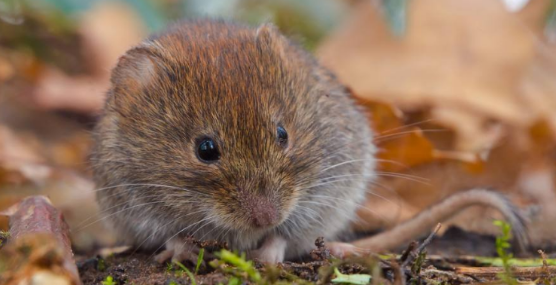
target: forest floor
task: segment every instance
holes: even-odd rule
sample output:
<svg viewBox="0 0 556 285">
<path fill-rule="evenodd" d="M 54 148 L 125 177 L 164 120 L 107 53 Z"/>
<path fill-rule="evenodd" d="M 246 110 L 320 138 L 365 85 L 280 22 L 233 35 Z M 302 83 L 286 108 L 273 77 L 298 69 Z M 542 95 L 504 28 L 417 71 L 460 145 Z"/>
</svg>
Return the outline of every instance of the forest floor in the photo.
<svg viewBox="0 0 556 285">
<path fill-rule="evenodd" d="M 528 260 L 529 267 L 515 268 L 507 272 L 501 267 L 491 267 L 497 263 L 503 262 L 504 258 L 495 257 L 497 250 L 497 238 L 491 236 L 469 233 L 455 227 L 450 229 L 441 237 L 433 237 L 432 233 L 429 240 L 410 243 L 401 255 L 380 255 L 361 257 L 353 257 L 342 260 L 332 256 L 321 239 L 315 241 L 315 249 L 302 260 L 294 262 L 286 262 L 275 265 L 267 265 L 257 262 L 247 261 L 242 257 L 227 251 L 222 252 L 219 246 L 207 247 L 205 252 L 197 262 L 173 263 L 162 264 L 154 261 L 153 254 L 127 249 L 122 252 L 91 256 L 77 256 L 77 262 L 80 275 L 84 284 L 272 284 L 276 283 L 307 284 L 313 283 L 320 284 L 342 283 L 355 284 L 468 284 L 486 283 L 501 284 L 516 282 L 520 284 L 550 284 L 554 270 L 548 263 L 551 259 L 545 259 L 546 263 L 543 267 L 542 259 Z M 525 262 L 514 258 L 508 257 L 509 262 Z"/>
</svg>

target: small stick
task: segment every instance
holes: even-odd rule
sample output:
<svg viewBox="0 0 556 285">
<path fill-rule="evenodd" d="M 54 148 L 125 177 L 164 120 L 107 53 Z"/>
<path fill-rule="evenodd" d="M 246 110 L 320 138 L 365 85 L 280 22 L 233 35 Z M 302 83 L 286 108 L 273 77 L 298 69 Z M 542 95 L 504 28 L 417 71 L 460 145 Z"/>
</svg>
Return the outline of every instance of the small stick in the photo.
<svg viewBox="0 0 556 285">
<path fill-rule="evenodd" d="M 405 285 L 406 283 L 405 284 L 406 275 L 402 269 L 402 267 L 398 264 L 396 260 L 392 260 L 390 263 L 391 268 L 394 274 L 394 285 Z"/>
<path fill-rule="evenodd" d="M 550 280 L 552 276 L 549 271 L 548 268 L 548 264 L 546 260 L 546 255 L 543 250 L 540 250 L 539 248 L 538 252 L 541 256 L 542 260 L 543 263 L 542 268 L 543 273 L 540 279 L 541 281 L 541 283 L 548 284 L 550 283 L 549 279 Z"/>
<path fill-rule="evenodd" d="M 81 284 L 72 251 L 69 236 L 69 228 L 60 212 L 53 206 L 48 198 L 44 196 L 31 196 L 16 204 L 0 214 L 9 216 L 10 236 L 6 245 L 0 252 L 0 259 L 10 260 L 9 264 L 15 267 L 5 271 L 0 278 L 0 284 L 3 280 L 7 284 L 17 284 L 38 278 L 52 278 L 48 280 L 65 280 L 67 284 Z M 21 251 L 24 247 L 27 251 Z"/>
<path fill-rule="evenodd" d="M 408 246 L 405 251 L 404 250 L 400 258 L 401 263 L 402 262 L 405 262 L 409 257 L 413 251 L 417 248 L 418 244 L 418 242 L 416 241 L 412 241 Z"/>
<path fill-rule="evenodd" d="M 442 224 L 438 223 L 434 230 L 431 233 L 423 242 L 417 249 L 416 252 L 418 254 L 409 254 L 407 258 L 402 264 L 402 268 L 405 268 L 409 263 L 413 261 L 414 258 L 423 252 L 425 248 L 429 245 L 433 238 L 440 229 Z"/>
<path fill-rule="evenodd" d="M 548 262 L 547 264 L 546 258 L 547 258 L 545 253 L 544 251 L 539 249 L 538 252 L 541 256 L 543 264 L 543 267 L 548 267 Z"/>
</svg>

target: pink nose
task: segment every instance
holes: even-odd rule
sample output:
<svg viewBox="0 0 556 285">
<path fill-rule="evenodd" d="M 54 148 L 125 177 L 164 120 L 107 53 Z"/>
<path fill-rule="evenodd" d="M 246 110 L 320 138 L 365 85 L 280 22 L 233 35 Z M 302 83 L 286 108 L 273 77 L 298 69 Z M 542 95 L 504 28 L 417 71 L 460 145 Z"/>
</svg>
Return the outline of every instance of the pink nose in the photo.
<svg viewBox="0 0 556 285">
<path fill-rule="evenodd" d="M 250 212 L 250 217 L 253 223 L 257 227 L 265 227 L 270 226 L 274 224 L 278 221 L 278 214 L 275 206 L 271 202 L 266 199 L 262 198 L 263 199 L 254 199 L 254 200 L 249 210 Z"/>
</svg>

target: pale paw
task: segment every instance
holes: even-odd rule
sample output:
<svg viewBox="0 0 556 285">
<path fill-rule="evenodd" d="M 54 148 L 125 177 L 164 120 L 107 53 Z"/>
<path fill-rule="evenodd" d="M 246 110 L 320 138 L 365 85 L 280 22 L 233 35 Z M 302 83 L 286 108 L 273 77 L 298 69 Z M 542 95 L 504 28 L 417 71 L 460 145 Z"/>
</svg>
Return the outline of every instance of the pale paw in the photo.
<svg viewBox="0 0 556 285">
<path fill-rule="evenodd" d="M 197 261 L 199 250 L 199 248 L 186 239 L 179 238 L 175 238 L 165 243 L 165 249 L 161 252 L 155 256 L 155 260 L 160 263 L 163 263 L 170 260 L 180 262 L 189 261 L 195 264 Z"/>
<path fill-rule="evenodd" d="M 283 262 L 285 257 L 285 253 L 287 244 L 286 240 L 281 237 L 278 236 L 268 237 L 263 244 L 259 249 L 250 251 L 248 254 L 249 258 L 256 259 L 261 262 L 266 263 L 274 264 L 276 263 Z"/>
<path fill-rule="evenodd" d="M 371 253 L 371 251 L 366 249 L 360 248 L 348 243 L 338 242 L 330 242 L 332 243 L 327 243 L 326 246 L 330 251 L 330 253 L 334 256 L 339 258 L 343 258 L 351 256 L 357 256 L 369 254 Z"/>
</svg>

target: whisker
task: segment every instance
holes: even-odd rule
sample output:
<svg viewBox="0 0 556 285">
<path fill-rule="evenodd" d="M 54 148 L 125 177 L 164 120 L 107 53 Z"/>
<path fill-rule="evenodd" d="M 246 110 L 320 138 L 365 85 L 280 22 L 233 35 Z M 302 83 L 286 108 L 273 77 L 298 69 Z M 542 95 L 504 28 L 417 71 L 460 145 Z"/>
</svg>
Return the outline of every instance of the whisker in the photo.
<svg viewBox="0 0 556 285">
<path fill-rule="evenodd" d="M 389 163 L 399 166 L 403 168 L 409 168 L 409 165 L 400 162 L 398 161 L 385 159 L 375 158 L 373 159 L 378 162 Z"/>
<path fill-rule="evenodd" d="M 343 213 L 344 211 L 344 209 L 342 209 L 335 205 L 328 203 L 319 202 L 315 201 L 300 201 L 298 202 L 299 204 L 304 203 L 314 204 L 316 205 L 328 207 L 332 208 L 339 211 L 337 212 L 341 214 L 342 214 L 346 217 L 350 217 Z"/>
<path fill-rule="evenodd" d="M 352 160 L 344 161 L 343 162 L 327 167 L 321 170 L 321 172 L 325 172 L 326 171 L 342 165 L 343 165 L 356 162 L 360 162 L 369 161 L 369 159 L 356 159 Z"/>
<path fill-rule="evenodd" d="M 300 213 L 307 213 L 306 209 L 307 210 L 309 210 L 315 215 L 301 215 L 310 218 L 314 221 L 321 226 L 325 228 L 326 227 L 324 223 L 319 219 L 317 217 L 321 216 L 313 209 L 308 207 L 300 206 L 300 209 L 304 210 L 304 211 Z"/>
<path fill-rule="evenodd" d="M 218 229 L 218 227 L 214 226 L 216 227 L 214 227 L 209 231 L 206 233 L 200 238 L 198 239 L 201 241 L 203 241 L 205 236 L 206 236 L 216 229 Z"/>
<path fill-rule="evenodd" d="M 333 180 L 320 183 L 312 185 L 308 187 L 301 188 L 300 191 L 305 191 L 314 188 L 322 186 L 329 185 L 335 183 L 350 181 L 354 181 L 354 179 L 336 179 L 338 180 Z"/>
<path fill-rule="evenodd" d="M 386 139 L 390 140 L 407 134 L 416 133 L 429 133 L 442 132 L 446 132 L 449 130 L 441 129 L 417 129 L 415 130 L 407 131 L 381 136 L 375 137 L 373 140 L 374 143 L 377 143 L 387 141 Z"/>
<path fill-rule="evenodd" d="M 96 214 L 101 215 L 111 210 L 130 203 L 131 202 L 127 201 L 113 206 L 109 208 L 106 209 Z M 81 226 L 88 221 L 94 218 L 94 215 L 84 220 L 77 225 L 76 226 L 76 227 L 80 227 Z M 154 195 L 140 196 L 141 199 L 152 197 L 160 197 L 160 194 L 156 194 Z M 182 197 L 182 195 L 180 194 L 167 194 L 166 196 L 172 197 L 174 196 L 178 197 Z"/>
<path fill-rule="evenodd" d="M 357 207 L 363 209 L 364 209 L 372 213 L 376 216 L 383 220 L 387 220 L 385 216 L 367 207 L 362 204 L 357 203 Z M 318 196 L 325 199 L 327 198 L 342 201 L 349 201 L 346 199 L 340 199 L 340 198 L 323 195 L 324 196 Z M 377 195 L 377 196 L 382 198 L 388 202 L 393 204 L 393 205 L 398 208 L 401 206 L 398 204 L 394 203 L 394 202 L 389 200 L 384 197 Z M 370 193 L 373 194 L 375 193 Z"/>
<path fill-rule="evenodd" d="M 167 201 L 163 200 L 160 200 L 162 201 L 157 201 L 139 204 L 128 207 L 113 213 L 95 221 L 88 224 L 82 227 L 77 228 L 76 231 L 77 232 L 82 230 L 87 227 L 104 220 L 110 217 L 125 211 L 136 208 L 142 206 L 144 206 L 152 204 L 163 203 Z"/>
<path fill-rule="evenodd" d="M 330 199 L 337 200 L 343 202 L 348 201 L 346 202 L 351 202 L 350 200 L 346 199 L 339 198 L 326 195 L 310 195 L 310 197 L 318 197 L 326 199 Z M 367 194 L 375 195 L 375 196 L 380 198 L 389 203 L 397 207 L 399 206 L 399 205 L 387 198 L 372 192 L 367 192 Z M 358 204 L 358 207 L 363 208 L 367 208 L 362 205 L 363 204 Z"/>
<path fill-rule="evenodd" d="M 430 118 L 432 119 L 428 119 L 413 123 L 405 125 L 391 129 L 383 131 L 378 134 L 385 134 L 390 133 L 394 131 L 400 130 L 415 126 L 426 123 L 432 121 L 434 121 L 434 119 Z"/>
<path fill-rule="evenodd" d="M 93 192 L 97 192 L 115 188 L 119 187 L 134 186 L 142 186 L 155 187 L 172 189 L 179 190 L 187 191 L 204 195 L 209 195 L 207 194 L 202 192 L 196 191 L 189 189 L 184 188 L 175 186 L 164 185 L 160 184 L 144 183 L 131 183 L 127 184 L 122 184 L 111 186 L 96 189 L 90 190 Z"/>
<path fill-rule="evenodd" d="M 396 173 L 390 172 L 378 172 L 377 170 L 377 176 L 390 177 L 407 179 L 407 180 L 411 181 L 425 185 L 430 186 L 429 179 L 423 178 L 420 177 L 407 174 Z"/>
<path fill-rule="evenodd" d="M 176 219 L 171 219 L 171 221 L 159 227 L 159 228 L 163 228 L 171 224 L 176 222 L 176 220 L 184 218 L 204 211 L 205 210 L 201 210 L 197 211 L 188 213 L 185 215 L 181 215 Z M 158 229 L 157 231 L 153 231 L 153 233 L 148 237 L 144 239 L 144 241 L 139 244 L 134 252 L 144 244 L 148 239 L 152 239 L 156 234 L 160 232 Z"/>
<path fill-rule="evenodd" d="M 205 218 L 200 220 L 192 224 L 185 227 L 169 238 L 160 246 L 153 252 L 149 258 L 149 259 L 153 259 L 152 258 L 156 252 L 160 250 L 163 247 L 171 240 L 181 233 L 194 226 L 207 220 L 212 217 L 207 217 Z"/>
</svg>

